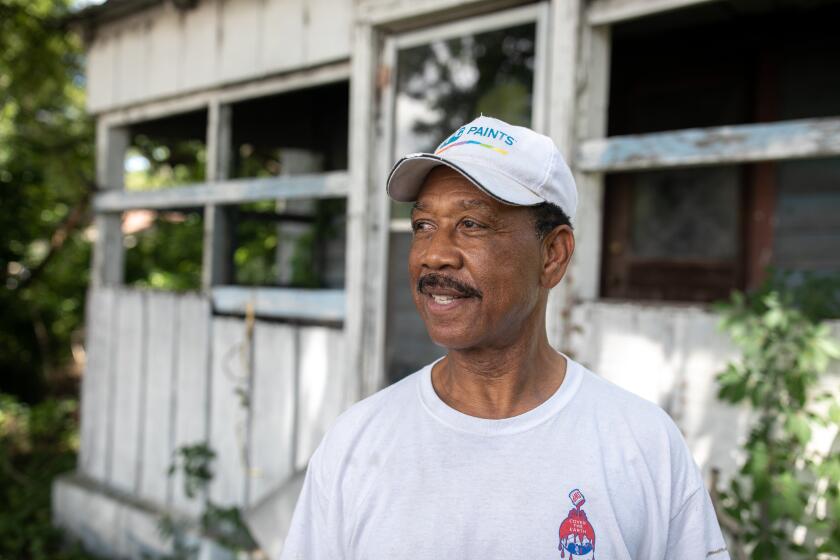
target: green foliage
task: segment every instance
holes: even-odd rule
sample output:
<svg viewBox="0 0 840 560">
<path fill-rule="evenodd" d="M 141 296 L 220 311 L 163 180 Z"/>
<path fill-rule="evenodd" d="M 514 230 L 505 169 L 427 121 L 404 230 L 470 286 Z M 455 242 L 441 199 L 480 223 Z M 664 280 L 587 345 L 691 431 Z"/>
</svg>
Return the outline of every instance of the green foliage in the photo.
<svg viewBox="0 0 840 560">
<path fill-rule="evenodd" d="M 315 201 L 312 213 L 313 221 L 306 225 L 305 231 L 285 238 L 278 232 L 278 222 L 269 220 L 238 219 L 236 235 L 236 249 L 234 253 L 235 283 L 247 285 L 278 285 L 277 245 L 284 242 L 291 253 L 289 286 L 301 288 L 325 288 L 325 274 L 324 249 L 328 240 L 340 235 L 340 218 L 346 214 L 346 203 L 344 199 L 322 199 Z M 239 206 L 239 212 L 270 215 L 277 213 L 274 200 Z"/>
<path fill-rule="evenodd" d="M 155 190 L 204 181 L 206 164 L 206 148 L 203 142 L 191 139 L 183 140 L 157 140 L 141 133 L 133 137 L 132 146 L 127 150 L 126 159 L 139 158 L 147 164 L 146 168 L 127 172 L 125 178 L 125 189 L 130 190 Z"/>
<path fill-rule="evenodd" d="M 749 552 L 753 559 L 801 558 L 840 558 L 840 455 L 822 453 L 809 445 L 815 429 L 837 429 L 840 425 L 840 409 L 837 391 L 818 393 L 819 382 L 832 360 L 840 359 L 840 342 L 831 338 L 828 326 L 819 320 L 831 313 L 835 302 L 830 298 L 822 299 L 822 305 L 811 295 L 816 291 L 808 278 L 793 287 L 790 282 L 767 286 L 755 295 L 734 294 L 730 302 L 718 307 L 723 316 L 722 325 L 742 352 L 740 359 L 730 363 L 718 377 L 720 398 L 731 403 L 746 403 L 753 412 L 754 424 L 744 447 L 746 460 L 723 497 L 724 511 L 741 530 L 733 538 L 739 554 Z M 837 285 L 824 278 L 816 280 L 820 293 L 838 296 Z M 806 527 L 808 537 L 801 543 L 792 534 L 798 526 Z"/>
<path fill-rule="evenodd" d="M 179 292 L 199 289 L 201 281 L 203 222 L 201 214 L 196 212 L 185 213 L 177 212 L 155 213 L 150 226 L 140 231 L 125 236 L 126 283 L 141 287 Z"/>
<path fill-rule="evenodd" d="M 0 394 L 0 505 L 0 560 L 83 560 L 93 558 L 78 549 L 63 546 L 62 534 L 50 524 L 50 496 L 52 481 L 57 475 L 74 467 L 78 442 L 76 401 L 48 399 L 37 405 L 30 406 L 9 395 Z"/>
<path fill-rule="evenodd" d="M 172 553 L 158 560 L 194 560 L 198 558 L 199 546 L 195 537 L 196 532 L 211 539 L 220 545 L 234 552 L 255 550 L 257 546 L 242 518 L 239 507 L 223 507 L 206 498 L 203 510 L 196 525 L 188 520 L 175 518 L 170 515 L 164 515 L 159 522 L 159 531 L 163 537 L 172 541 Z M 182 476 L 184 492 L 189 498 L 205 500 L 208 488 L 214 477 L 212 465 L 217 453 L 205 442 L 182 446 L 176 450 L 174 460 L 168 471 L 169 477 L 173 476 L 180 471 Z"/>
<path fill-rule="evenodd" d="M 93 126 L 85 113 L 80 41 L 62 27 L 59 20 L 68 13 L 70 0 L 0 0 L 0 306 L 3 310 L 0 319 L 0 389 L 20 395 L 32 403 L 44 393 L 45 377 L 62 369 L 71 355 L 71 335 L 81 325 L 90 248 L 84 233 L 93 175 Z"/>
</svg>

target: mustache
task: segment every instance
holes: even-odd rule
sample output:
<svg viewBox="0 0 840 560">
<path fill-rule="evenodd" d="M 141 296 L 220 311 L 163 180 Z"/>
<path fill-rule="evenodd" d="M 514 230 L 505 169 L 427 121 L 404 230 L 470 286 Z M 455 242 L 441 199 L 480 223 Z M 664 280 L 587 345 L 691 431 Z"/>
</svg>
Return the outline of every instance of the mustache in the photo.
<svg viewBox="0 0 840 560">
<path fill-rule="evenodd" d="M 421 293 L 426 293 L 426 289 L 435 287 L 449 289 L 459 292 L 459 297 L 475 297 L 479 299 L 483 298 L 483 294 L 478 289 L 444 274 L 436 273 L 429 273 L 419 278 L 416 289 Z"/>
</svg>

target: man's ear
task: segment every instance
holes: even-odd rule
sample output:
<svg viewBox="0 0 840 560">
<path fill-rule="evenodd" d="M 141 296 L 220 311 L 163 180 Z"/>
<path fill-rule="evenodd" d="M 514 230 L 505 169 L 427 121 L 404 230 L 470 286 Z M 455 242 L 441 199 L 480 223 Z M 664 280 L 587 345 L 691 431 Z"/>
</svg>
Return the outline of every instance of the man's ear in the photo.
<svg viewBox="0 0 840 560">
<path fill-rule="evenodd" d="M 565 275 L 575 247 L 574 233 L 571 227 L 567 225 L 558 225 L 542 239 L 542 255 L 543 259 L 541 281 L 543 287 L 550 289 L 557 285 Z"/>
</svg>

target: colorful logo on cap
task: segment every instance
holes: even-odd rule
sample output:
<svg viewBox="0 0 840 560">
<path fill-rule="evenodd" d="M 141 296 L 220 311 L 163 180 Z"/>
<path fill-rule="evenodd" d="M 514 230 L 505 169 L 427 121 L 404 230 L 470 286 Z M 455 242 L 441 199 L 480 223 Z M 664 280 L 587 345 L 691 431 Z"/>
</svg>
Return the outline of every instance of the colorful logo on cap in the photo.
<svg viewBox="0 0 840 560">
<path fill-rule="evenodd" d="M 462 126 L 452 135 L 438 147 L 437 153 L 447 146 L 460 139 L 466 129 L 466 126 Z"/>
<path fill-rule="evenodd" d="M 574 489 L 569 493 L 569 497 L 575 507 L 569 511 L 567 518 L 559 526 L 559 549 L 561 553 L 561 558 L 565 558 L 565 552 L 569 553 L 570 560 L 573 560 L 575 555 L 582 556 L 592 552 L 592 559 L 594 560 L 595 534 L 594 529 L 588 520 L 585 512 L 581 509 L 586 501 L 580 489 Z"/>
<path fill-rule="evenodd" d="M 509 154 L 508 150 L 486 143 L 476 140 L 465 140 L 459 141 L 464 134 L 482 137 L 487 137 L 500 140 L 508 146 L 513 146 L 516 141 L 515 138 L 500 130 L 488 127 L 471 126 L 468 130 L 465 125 L 439 146 L 435 153 L 437 155 L 451 148 L 462 145 L 475 145 L 492 150 L 497 153 L 504 155 Z"/>
</svg>

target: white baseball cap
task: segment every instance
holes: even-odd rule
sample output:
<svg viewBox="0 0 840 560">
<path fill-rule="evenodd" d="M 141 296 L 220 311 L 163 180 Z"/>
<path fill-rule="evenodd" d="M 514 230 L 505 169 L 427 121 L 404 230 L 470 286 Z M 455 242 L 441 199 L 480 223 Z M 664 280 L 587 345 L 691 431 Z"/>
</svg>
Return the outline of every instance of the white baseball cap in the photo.
<svg viewBox="0 0 840 560">
<path fill-rule="evenodd" d="M 402 202 L 415 201 L 427 175 L 435 167 L 445 165 L 459 172 L 485 193 L 506 204 L 531 206 L 547 202 L 558 205 L 572 221 L 575 216 L 577 204 L 577 191 L 573 176 L 563 157 L 551 139 L 528 128 L 512 125 L 494 118 L 481 116 L 457 130 L 439 145 L 434 153 L 411 153 L 397 161 L 390 173 L 387 184 L 387 192 L 392 199 Z"/>
</svg>

